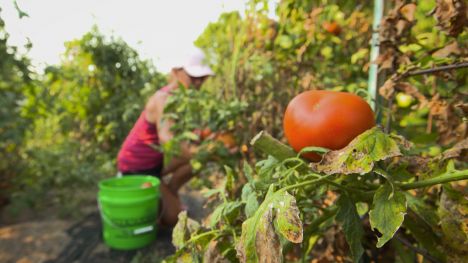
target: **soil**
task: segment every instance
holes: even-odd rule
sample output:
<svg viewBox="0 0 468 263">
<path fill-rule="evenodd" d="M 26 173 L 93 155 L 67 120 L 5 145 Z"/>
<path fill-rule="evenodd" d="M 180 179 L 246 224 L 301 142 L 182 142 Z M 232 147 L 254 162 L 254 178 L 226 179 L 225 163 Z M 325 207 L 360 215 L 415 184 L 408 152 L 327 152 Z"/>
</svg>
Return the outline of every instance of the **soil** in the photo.
<svg viewBox="0 0 468 263">
<path fill-rule="evenodd" d="M 95 200 L 96 192 L 88 194 L 91 198 L 81 204 L 79 216 L 67 219 L 60 218 L 57 208 L 49 208 L 44 212 L 30 211 L 24 211 L 21 215 L 13 217 L 4 211 L 0 213 L 0 262 L 11 263 L 62 262 L 66 263 L 77 262 L 84 262 L 88 263 L 97 262 L 101 263 L 112 262 L 116 263 L 125 262 L 158 262 L 175 251 L 171 243 L 172 229 L 168 228 L 159 228 L 156 241 L 142 249 L 130 251 L 122 251 L 111 249 L 103 243 L 101 220 Z M 181 191 L 180 195 L 183 202 L 188 208 L 189 217 L 199 220 L 203 218 L 205 214 L 203 207 L 204 200 L 198 191 L 188 189 L 188 187 L 184 187 Z"/>
</svg>

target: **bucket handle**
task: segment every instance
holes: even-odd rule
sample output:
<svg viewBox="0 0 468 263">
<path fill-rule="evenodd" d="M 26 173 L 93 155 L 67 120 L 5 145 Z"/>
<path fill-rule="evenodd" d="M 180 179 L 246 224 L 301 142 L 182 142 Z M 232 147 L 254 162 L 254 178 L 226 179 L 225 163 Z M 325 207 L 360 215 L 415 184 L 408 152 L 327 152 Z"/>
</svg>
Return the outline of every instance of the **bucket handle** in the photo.
<svg viewBox="0 0 468 263">
<path fill-rule="evenodd" d="M 133 231 L 126 229 L 128 228 L 121 227 L 115 224 L 102 210 L 100 201 L 98 200 L 97 205 L 98 203 L 98 209 L 103 220 L 114 228 L 119 229 L 119 230 L 124 232 L 129 235 L 138 235 L 153 231 L 155 228 L 156 223 L 139 228 L 133 230 Z"/>
</svg>

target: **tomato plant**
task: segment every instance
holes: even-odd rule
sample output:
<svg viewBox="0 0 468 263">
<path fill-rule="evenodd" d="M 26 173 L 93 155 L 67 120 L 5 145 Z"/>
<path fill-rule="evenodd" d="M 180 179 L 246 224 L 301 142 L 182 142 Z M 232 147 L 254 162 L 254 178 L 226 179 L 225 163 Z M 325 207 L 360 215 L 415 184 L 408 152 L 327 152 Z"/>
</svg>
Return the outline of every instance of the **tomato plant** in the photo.
<svg viewBox="0 0 468 263">
<path fill-rule="evenodd" d="M 191 89 L 186 89 L 181 87 L 174 91 L 168 99 L 165 109 L 164 118 L 174 120 L 173 130 L 175 137 L 159 147 L 165 154 L 165 162 L 167 162 L 174 156 L 178 154 L 180 150 L 179 146 L 181 141 L 189 141 L 193 143 L 198 143 L 198 150 L 191 162 L 193 170 L 200 173 L 209 173 L 226 164 L 235 165 L 236 160 L 240 157 L 239 154 L 234 154 L 230 149 L 236 146 L 236 141 L 232 134 L 226 131 L 235 129 L 239 119 L 247 106 L 247 104 L 238 100 L 226 101 L 226 103 L 218 103 L 224 98 L 216 98 L 211 91 Z M 214 168 L 208 164 L 215 164 Z"/>
<path fill-rule="evenodd" d="M 326 148 L 336 150 L 345 147 L 350 141 L 363 132 L 371 128 L 375 125 L 374 115 L 372 110 L 365 100 L 354 94 L 342 92 L 326 91 L 310 91 L 304 92 L 298 95 L 291 100 L 286 109 L 284 116 L 283 126 L 285 135 L 290 145 L 299 153 L 303 148 L 313 146 Z M 318 156 L 309 153 L 305 156 L 318 161 Z"/>
<path fill-rule="evenodd" d="M 423 262 L 466 262 L 466 236 L 466 215 L 466 182 L 468 175 L 466 156 L 467 147 L 466 98 L 466 41 L 467 34 L 456 21 L 466 21 L 466 6 L 459 1 L 419 1 L 415 2 L 399 1 L 387 13 L 379 28 L 380 55 L 376 61 L 369 61 L 370 10 L 367 3 L 360 3 L 358 9 L 353 1 L 305 1 L 283 0 L 276 7 L 277 19 L 272 20 L 264 14 L 269 7 L 266 1 L 252 1 L 245 20 L 235 14 L 226 14 L 217 23 L 210 25 L 197 42 L 217 58 L 217 77 L 209 85 L 223 85 L 226 97 L 240 97 L 250 101 L 244 121 L 248 131 L 261 132 L 246 139 L 246 130 L 237 131 L 256 150 L 265 153 L 263 157 L 255 156 L 238 169 L 226 168 L 225 184 L 206 192 L 211 201 L 215 197 L 220 201 L 202 225 L 182 213 L 173 234 L 173 243 L 178 251 L 165 261 L 209 261 L 215 259 L 230 262 L 382 262 L 413 262 L 418 259 Z M 387 80 L 381 87 L 376 112 L 380 125 L 374 128 L 374 116 L 368 107 L 351 107 L 323 118 L 329 126 L 328 131 L 317 135 L 307 120 L 320 117 L 310 113 L 323 107 L 307 100 L 299 108 L 297 115 L 286 113 L 292 119 L 281 118 L 288 101 L 305 90 L 329 90 L 365 94 L 366 81 L 362 74 L 366 74 L 370 63 L 376 63 Z M 325 153 L 319 163 L 304 160 L 299 153 L 313 154 L 324 149 L 309 146 L 315 144 L 294 145 L 309 140 L 308 135 L 325 140 L 342 139 L 334 133 L 336 127 L 355 117 L 351 109 L 359 109 L 368 127 L 359 121 L 340 131 L 347 132 L 355 125 L 362 128 L 345 143 Z M 343 28 L 338 36 L 324 28 L 324 22 L 334 21 Z M 273 37 L 266 39 L 258 33 L 274 29 Z M 433 9 L 434 17 L 426 16 Z M 290 145 L 284 144 L 283 134 Z M 413 101 L 401 101 L 410 97 Z"/>
</svg>

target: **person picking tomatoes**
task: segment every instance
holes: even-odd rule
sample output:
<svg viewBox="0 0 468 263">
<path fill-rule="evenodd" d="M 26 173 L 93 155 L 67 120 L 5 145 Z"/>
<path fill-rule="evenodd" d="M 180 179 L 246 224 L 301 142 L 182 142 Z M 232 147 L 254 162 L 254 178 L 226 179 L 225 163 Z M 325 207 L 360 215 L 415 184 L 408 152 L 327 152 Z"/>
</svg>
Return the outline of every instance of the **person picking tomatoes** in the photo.
<svg viewBox="0 0 468 263">
<path fill-rule="evenodd" d="M 170 80 L 169 84 L 158 90 L 150 97 L 145 106 L 138 119 L 124 141 L 118 154 L 117 160 L 118 170 L 122 175 L 143 174 L 156 176 L 160 178 L 171 175 L 167 183 L 161 180 L 161 192 L 162 196 L 161 205 L 161 223 L 165 225 L 171 226 L 175 225 L 178 219 L 178 214 L 183 208 L 178 195 L 178 189 L 193 177 L 190 161 L 193 154 L 196 150 L 195 146 L 185 142 L 181 146 L 181 155 L 172 158 L 169 164 L 163 167 L 163 163 L 164 153 L 155 150 L 154 145 L 158 145 L 166 143 L 174 136 L 171 130 L 173 123 L 169 120 L 163 119 L 163 115 L 166 102 L 172 91 L 176 89 L 181 85 L 186 88 L 192 88 L 199 89 L 206 79 L 214 74 L 210 67 L 205 64 L 205 56 L 203 52 L 197 48 L 190 53 L 182 64 L 174 66 L 171 71 Z"/>
</svg>

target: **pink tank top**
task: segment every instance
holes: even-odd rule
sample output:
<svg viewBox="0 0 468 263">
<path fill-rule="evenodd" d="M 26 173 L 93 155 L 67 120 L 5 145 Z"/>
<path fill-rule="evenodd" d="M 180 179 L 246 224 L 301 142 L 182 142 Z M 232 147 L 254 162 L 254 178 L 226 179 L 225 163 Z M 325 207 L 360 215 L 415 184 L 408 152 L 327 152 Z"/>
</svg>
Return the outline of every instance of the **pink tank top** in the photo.
<svg viewBox="0 0 468 263">
<path fill-rule="evenodd" d="M 146 118 L 145 110 L 143 110 L 135 124 L 125 140 L 118 154 L 117 160 L 118 170 L 122 172 L 133 172 L 152 169 L 162 166 L 163 162 L 163 154 L 150 145 L 159 146 L 159 139 L 157 131 L 156 124 L 150 123 Z M 164 92 L 169 92 L 168 87 L 164 87 L 160 90 Z"/>
</svg>

